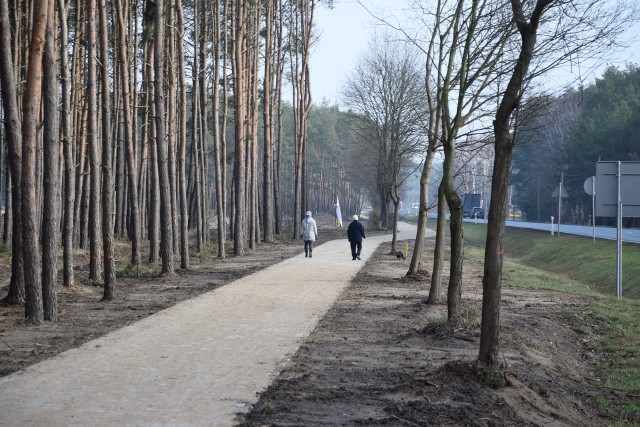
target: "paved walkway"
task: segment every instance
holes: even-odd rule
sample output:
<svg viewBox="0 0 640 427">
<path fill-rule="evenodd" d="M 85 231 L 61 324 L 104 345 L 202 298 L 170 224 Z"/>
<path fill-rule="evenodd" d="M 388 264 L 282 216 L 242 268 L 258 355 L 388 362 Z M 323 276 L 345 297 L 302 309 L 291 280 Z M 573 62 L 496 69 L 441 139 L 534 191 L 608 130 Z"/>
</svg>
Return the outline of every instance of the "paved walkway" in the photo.
<svg viewBox="0 0 640 427">
<path fill-rule="evenodd" d="M 315 248 L 313 259 L 307 259 L 301 254 L 194 299 L 189 300 L 67 352 L 0 379 L 0 426 L 108 426 L 123 425 L 220 426 L 233 425 L 236 413 L 246 411 L 275 377 L 380 243 L 389 240 L 390 235 L 370 237 L 364 241 L 362 261 L 351 261 L 347 240 L 329 241 Z M 400 227 L 399 239 L 415 239 L 415 227 L 404 223 Z"/>
</svg>

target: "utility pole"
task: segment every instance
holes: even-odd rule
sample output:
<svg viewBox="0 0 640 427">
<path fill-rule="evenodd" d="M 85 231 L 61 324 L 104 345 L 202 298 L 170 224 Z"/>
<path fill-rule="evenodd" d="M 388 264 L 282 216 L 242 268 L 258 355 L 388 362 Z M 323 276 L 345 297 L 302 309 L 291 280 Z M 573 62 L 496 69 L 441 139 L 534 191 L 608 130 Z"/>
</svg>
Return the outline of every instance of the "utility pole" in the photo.
<svg viewBox="0 0 640 427">
<path fill-rule="evenodd" d="M 563 183 L 564 171 L 562 171 L 561 174 L 561 180 L 559 185 L 558 198 L 558 234 L 557 232 L 558 238 L 560 235 L 561 213 L 561 203 L 562 197 Z"/>
</svg>

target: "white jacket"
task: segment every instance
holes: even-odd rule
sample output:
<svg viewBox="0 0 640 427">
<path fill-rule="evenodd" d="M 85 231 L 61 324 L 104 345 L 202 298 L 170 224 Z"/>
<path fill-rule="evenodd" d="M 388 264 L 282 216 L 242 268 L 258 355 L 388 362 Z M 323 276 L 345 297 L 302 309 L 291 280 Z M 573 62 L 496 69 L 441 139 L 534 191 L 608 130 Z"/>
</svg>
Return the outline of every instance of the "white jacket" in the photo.
<svg viewBox="0 0 640 427">
<path fill-rule="evenodd" d="M 301 224 L 301 230 L 300 232 L 303 240 L 308 241 L 315 241 L 318 235 L 317 226 L 315 220 L 311 217 L 306 217 Z"/>
</svg>

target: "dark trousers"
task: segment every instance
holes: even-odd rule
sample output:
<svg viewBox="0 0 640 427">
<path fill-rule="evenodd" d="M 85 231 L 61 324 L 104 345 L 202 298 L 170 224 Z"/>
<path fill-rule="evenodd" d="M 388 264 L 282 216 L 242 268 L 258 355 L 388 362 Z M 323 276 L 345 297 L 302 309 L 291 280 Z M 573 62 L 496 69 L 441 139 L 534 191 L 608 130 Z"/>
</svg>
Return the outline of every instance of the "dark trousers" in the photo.
<svg viewBox="0 0 640 427">
<path fill-rule="evenodd" d="M 314 242 L 310 240 L 305 240 L 305 254 L 313 253 L 312 252 L 313 248 L 313 244 Z"/>
<path fill-rule="evenodd" d="M 358 241 L 360 242 L 350 242 L 351 251 L 352 255 L 352 258 L 355 259 L 360 256 L 362 248 L 362 241 Z"/>
</svg>

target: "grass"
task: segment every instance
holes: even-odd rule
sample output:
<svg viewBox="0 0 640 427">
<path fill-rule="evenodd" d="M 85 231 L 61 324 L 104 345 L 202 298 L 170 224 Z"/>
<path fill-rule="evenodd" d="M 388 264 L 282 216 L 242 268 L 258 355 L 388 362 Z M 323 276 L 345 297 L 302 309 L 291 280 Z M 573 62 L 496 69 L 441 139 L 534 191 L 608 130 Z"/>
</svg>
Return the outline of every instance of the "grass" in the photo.
<svg viewBox="0 0 640 427">
<path fill-rule="evenodd" d="M 599 366 L 599 374 L 604 380 L 604 386 L 621 392 L 626 398 L 619 400 L 611 398 L 604 398 L 600 400 L 602 405 L 616 415 L 622 424 L 635 425 L 640 425 L 640 301 L 610 297 L 608 298 L 597 298 L 592 301 L 586 311 L 606 321 L 605 332 L 595 346 L 595 350 L 608 355 L 608 360 Z"/>
<path fill-rule="evenodd" d="M 614 425 L 640 425 L 640 261 L 640 246 L 624 245 L 623 250 L 623 298 L 615 298 L 615 242 L 600 240 L 594 245 L 590 239 L 565 235 L 553 238 L 546 233 L 531 230 L 507 228 L 504 239 L 505 261 L 503 267 L 503 285 L 526 288 L 544 288 L 590 296 L 590 304 L 580 310 L 600 320 L 597 332 L 599 339 L 590 345 L 604 357 L 597 369 L 597 375 L 602 379 L 604 387 L 615 391 L 604 395 L 600 400 L 601 408 L 611 415 Z M 479 261 L 483 259 L 486 228 L 484 224 L 465 224 L 464 232 L 466 248 L 465 254 L 470 260 Z"/>
<path fill-rule="evenodd" d="M 614 241 L 600 239 L 594 244 L 590 238 L 566 235 L 552 237 L 546 232 L 508 227 L 505 231 L 504 245 L 505 259 L 517 261 L 520 265 L 539 268 L 549 272 L 568 276 L 589 289 L 605 295 L 614 295 L 616 279 L 616 246 Z M 640 245 L 623 244 L 622 270 L 623 296 L 636 299 L 640 297 L 640 249 Z M 484 248 L 486 224 L 465 223 L 464 231 L 465 243 L 469 245 Z"/>
<path fill-rule="evenodd" d="M 503 285 L 511 287 L 532 288 L 542 288 L 585 295 L 589 296 L 590 303 L 580 310 L 598 320 L 592 325 L 585 325 L 585 329 L 595 328 L 594 333 L 600 338 L 588 345 L 602 356 L 596 372 L 597 376 L 602 380 L 603 387 L 614 391 L 610 393 L 604 393 L 600 401 L 601 409 L 610 415 L 615 425 L 640 425 L 640 300 L 602 295 L 580 280 L 564 274 L 551 272 L 536 267 L 520 264 L 519 260 L 511 261 L 507 259 L 503 266 Z M 464 255 L 469 261 L 482 262 L 484 249 L 468 245 Z"/>
<path fill-rule="evenodd" d="M 153 264 L 148 262 L 141 262 L 138 270 L 131 262 L 124 265 L 117 269 L 116 274 L 117 277 L 126 278 L 134 278 L 139 277 L 142 275 L 156 275 L 160 272 L 159 268 L 158 263 Z"/>
</svg>

